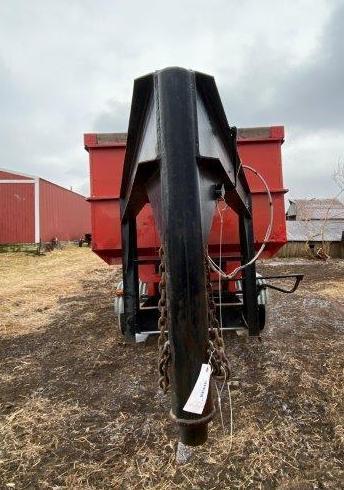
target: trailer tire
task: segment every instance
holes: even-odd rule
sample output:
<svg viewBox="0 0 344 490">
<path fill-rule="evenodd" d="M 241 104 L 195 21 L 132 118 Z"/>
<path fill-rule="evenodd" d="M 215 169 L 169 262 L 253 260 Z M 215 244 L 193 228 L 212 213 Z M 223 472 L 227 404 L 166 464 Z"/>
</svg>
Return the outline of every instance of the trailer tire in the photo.
<svg viewBox="0 0 344 490">
<path fill-rule="evenodd" d="M 118 327 L 123 335 L 125 331 L 124 326 L 124 301 L 122 293 L 121 295 L 115 296 L 114 303 L 114 312 L 117 317 L 118 321 Z M 146 296 L 147 292 L 147 284 L 142 282 L 140 279 L 139 284 L 139 288 L 140 302 L 142 298 Z M 120 281 L 117 285 L 116 289 L 121 290 L 123 289 L 123 281 Z"/>
</svg>

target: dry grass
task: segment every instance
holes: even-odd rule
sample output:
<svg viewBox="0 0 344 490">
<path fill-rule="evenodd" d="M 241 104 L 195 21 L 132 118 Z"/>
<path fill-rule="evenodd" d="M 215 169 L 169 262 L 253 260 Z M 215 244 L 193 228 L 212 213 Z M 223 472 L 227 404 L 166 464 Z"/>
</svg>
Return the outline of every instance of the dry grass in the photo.
<svg viewBox="0 0 344 490">
<path fill-rule="evenodd" d="M 21 474 L 26 473 L 39 465 L 47 456 L 51 457 L 56 454 L 60 447 L 61 440 L 58 436 L 64 429 L 67 422 L 71 430 L 81 411 L 79 405 L 74 405 L 70 402 L 55 402 L 37 393 L 33 393 L 31 397 L 23 401 L 21 407 L 13 411 L 9 415 L 5 416 L 0 431 L 1 438 L 6 451 L 12 457 L 2 461 L 5 470 L 9 471 L 13 470 L 14 474 Z"/>
<path fill-rule="evenodd" d="M 0 331 L 1 335 L 21 334 L 31 332 L 33 328 L 44 328 L 51 315 L 56 313 L 57 304 L 61 299 L 81 290 L 80 281 L 88 273 L 97 267 L 99 268 L 103 266 L 97 257 L 84 248 L 76 248 L 71 246 L 62 250 L 57 250 L 39 257 L 28 253 L 9 253 L 0 255 L 0 262 L 1 280 L 0 284 L 1 310 Z"/>
<path fill-rule="evenodd" d="M 344 295 L 344 282 L 335 282 L 331 281 L 320 292 L 321 295 L 327 297 L 331 297 L 343 301 Z M 343 270 L 343 274 L 344 276 L 344 272 Z"/>
<path fill-rule="evenodd" d="M 0 488 L 103 489 L 107 488 L 132 489 L 224 489 L 338 489 L 343 487 L 343 464 L 341 459 L 344 445 L 343 324 L 341 297 L 330 292 L 343 289 L 343 279 L 335 262 L 319 272 L 317 264 L 305 266 L 307 276 L 301 290 L 292 296 L 272 295 L 273 308 L 270 314 L 270 327 L 261 343 L 254 340 L 246 342 L 230 336 L 226 340 L 234 375 L 241 380 L 239 389 L 232 391 L 234 418 L 234 436 L 231 453 L 229 433 L 223 434 L 218 416 L 211 425 L 208 443 L 195 451 L 191 462 L 179 467 L 175 465 L 176 431 L 168 416 L 170 400 L 157 390 L 156 356 L 156 339 L 150 339 L 145 345 L 125 346 L 115 325 L 110 298 L 120 271 L 106 267 L 89 250 L 76 248 L 40 257 L 20 255 L 0 256 L 0 270 L 10 272 L 0 286 L 0 293 L 6 301 L 1 333 L 0 464 Z M 292 272 L 304 267 L 283 261 L 272 272 Z M 230 418 L 226 397 L 223 402 L 226 427 Z M 264 265 L 264 272 L 269 272 L 269 265 Z M 48 308 L 38 312 L 41 304 Z"/>
</svg>

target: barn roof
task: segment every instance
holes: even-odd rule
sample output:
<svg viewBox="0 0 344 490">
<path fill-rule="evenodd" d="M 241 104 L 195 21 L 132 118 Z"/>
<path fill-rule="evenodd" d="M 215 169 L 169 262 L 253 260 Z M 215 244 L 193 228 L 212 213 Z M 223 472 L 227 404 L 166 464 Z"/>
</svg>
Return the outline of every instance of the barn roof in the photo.
<svg viewBox="0 0 344 490">
<path fill-rule="evenodd" d="M 307 221 L 286 221 L 287 229 L 287 236 L 288 242 L 294 242 L 311 241 L 319 242 L 323 241 L 338 242 L 342 241 L 344 236 L 344 220 L 340 221 L 329 221 L 325 220 Z"/>
<path fill-rule="evenodd" d="M 0 168 L 0 183 L 6 183 L 6 181 L 17 180 L 18 178 L 18 181 L 22 180 L 23 182 L 28 181 L 43 181 L 49 184 L 60 188 L 67 192 L 73 193 L 85 198 L 85 196 L 76 191 L 72 190 L 48 180 L 41 177 L 28 174 L 11 170 L 10 169 Z"/>
<path fill-rule="evenodd" d="M 10 178 L 29 179 L 37 179 L 38 177 L 36 176 L 11 170 L 10 169 L 0 168 L 0 178 L 6 179 L 6 180 Z"/>
<path fill-rule="evenodd" d="M 297 199 L 293 200 L 288 200 L 290 204 L 287 213 L 287 220 L 344 220 L 344 206 L 339 199 Z"/>
</svg>

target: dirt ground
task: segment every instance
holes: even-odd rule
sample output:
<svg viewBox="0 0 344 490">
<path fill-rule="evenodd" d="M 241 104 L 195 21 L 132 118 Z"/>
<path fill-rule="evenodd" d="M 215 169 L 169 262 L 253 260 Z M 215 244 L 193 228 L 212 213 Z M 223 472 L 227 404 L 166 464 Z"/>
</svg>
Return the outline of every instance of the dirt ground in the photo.
<svg viewBox="0 0 344 490">
<path fill-rule="evenodd" d="M 343 380 L 344 356 L 344 261 L 320 262 L 277 260 L 258 265 L 264 273 L 305 273 L 305 279 L 294 295 L 270 294 L 269 325 L 260 342 L 255 340 L 244 341 L 235 335 L 226 337 L 227 352 L 231 360 L 233 376 L 240 381 L 239 389 L 232 391 L 234 434 L 230 451 L 228 399 L 223 398 L 224 435 L 218 414 L 211 425 L 208 443 L 195 451 L 190 462 L 182 466 L 175 465 L 176 431 L 168 416 L 170 405 L 169 396 L 162 395 L 157 388 L 157 351 L 155 338 L 134 346 L 125 345 L 116 325 L 112 305 L 114 288 L 121 270 L 108 267 L 88 249 L 71 248 L 41 256 L 19 254 L 0 254 L 0 488 L 31 489 L 172 489 L 176 488 L 199 489 L 344 489 L 343 456 L 344 439 Z"/>
</svg>

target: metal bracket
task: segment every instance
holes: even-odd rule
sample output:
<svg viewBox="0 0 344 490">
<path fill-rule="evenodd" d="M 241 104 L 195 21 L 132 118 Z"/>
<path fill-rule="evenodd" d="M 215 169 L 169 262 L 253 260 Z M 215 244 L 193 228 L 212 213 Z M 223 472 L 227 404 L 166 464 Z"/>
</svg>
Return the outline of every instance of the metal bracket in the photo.
<svg viewBox="0 0 344 490">
<path fill-rule="evenodd" d="M 262 284 L 257 286 L 258 291 L 269 288 L 272 289 L 276 290 L 283 293 L 290 294 L 294 292 L 298 289 L 300 282 L 303 280 L 304 276 L 303 274 L 291 274 L 289 275 L 283 275 L 271 276 L 263 277 L 259 278 L 264 280 L 271 279 L 287 279 L 294 278 L 295 282 L 292 288 L 290 289 L 285 289 L 268 283 Z"/>
</svg>

